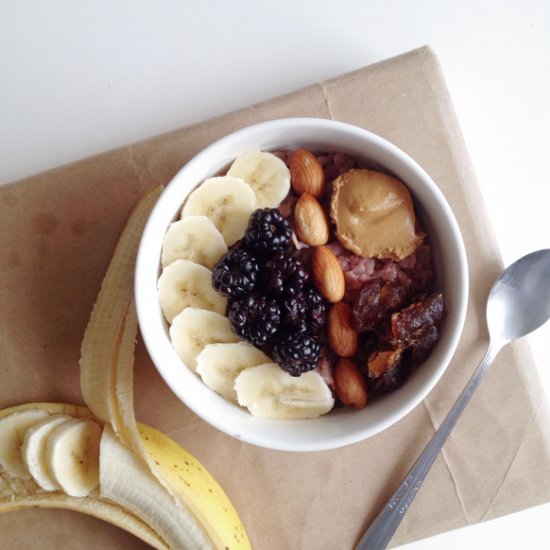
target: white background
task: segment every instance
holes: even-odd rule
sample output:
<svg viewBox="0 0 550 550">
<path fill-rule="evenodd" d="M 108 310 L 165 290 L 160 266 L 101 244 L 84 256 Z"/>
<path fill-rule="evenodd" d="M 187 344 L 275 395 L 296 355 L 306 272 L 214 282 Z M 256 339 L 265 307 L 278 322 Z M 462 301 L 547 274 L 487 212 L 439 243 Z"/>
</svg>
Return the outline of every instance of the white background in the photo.
<svg viewBox="0 0 550 550">
<path fill-rule="evenodd" d="M 429 43 L 438 54 L 498 239 L 505 265 L 533 250 L 550 247 L 549 209 L 550 193 L 550 1 L 499 1 L 477 0 L 449 1 L 297 1 L 259 2 L 247 1 L 105 0 L 0 0 L 0 183 L 6 183 L 37 172 L 233 110 L 372 63 Z M 403 547 L 409 549 L 507 548 L 548 549 L 550 544 L 550 504 L 484 524 L 473 526 Z M 550 391 L 549 324 L 529 338 L 549 396 Z"/>
</svg>

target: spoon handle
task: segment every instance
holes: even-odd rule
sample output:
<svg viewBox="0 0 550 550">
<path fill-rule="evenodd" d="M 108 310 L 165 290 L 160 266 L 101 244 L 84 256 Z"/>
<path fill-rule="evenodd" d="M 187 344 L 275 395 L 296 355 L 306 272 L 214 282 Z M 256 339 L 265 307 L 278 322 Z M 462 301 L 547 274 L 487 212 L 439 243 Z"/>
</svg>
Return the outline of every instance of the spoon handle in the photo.
<svg viewBox="0 0 550 550">
<path fill-rule="evenodd" d="M 456 402 L 428 444 L 402 482 L 370 526 L 354 550 L 380 550 L 385 549 L 403 518 L 445 442 L 498 352 L 502 346 L 490 345 L 485 355 Z"/>
</svg>

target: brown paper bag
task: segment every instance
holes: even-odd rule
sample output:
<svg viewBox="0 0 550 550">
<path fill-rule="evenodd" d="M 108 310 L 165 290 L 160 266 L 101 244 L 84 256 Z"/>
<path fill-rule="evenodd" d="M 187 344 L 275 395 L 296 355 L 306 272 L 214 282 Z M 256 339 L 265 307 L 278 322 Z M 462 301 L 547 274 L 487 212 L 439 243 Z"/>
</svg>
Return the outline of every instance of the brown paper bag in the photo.
<svg viewBox="0 0 550 550">
<path fill-rule="evenodd" d="M 220 482 L 239 511 L 254 548 L 265 550 L 352 548 L 430 438 L 485 352 L 487 337 L 483 312 L 487 292 L 502 267 L 495 241 L 438 62 L 429 47 L 409 53 L 218 118 L 91 158 L 0 188 L 0 357 L 1 363 L 0 408 L 28 401 L 62 401 L 80 403 L 78 362 L 80 342 L 99 287 L 125 220 L 145 187 L 152 183 L 167 183 L 177 170 L 201 148 L 230 131 L 258 121 L 290 116 L 327 117 L 364 127 L 395 143 L 419 162 L 439 185 L 457 216 L 465 241 L 470 266 L 471 290 L 467 321 L 456 356 L 440 382 L 423 403 L 390 429 L 365 441 L 341 449 L 312 453 L 286 453 L 262 449 L 234 440 L 207 425 L 180 403 L 160 378 L 142 345 L 138 343 L 135 376 L 137 418 L 166 432 L 197 456 Z M 550 445 L 548 408 L 526 344 L 520 342 L 503 351 L 451 436 L 391 544 L 400 544 L 550 501 Z M 138 548 L 143 543 L 104 522 L 68 511 L 30 510 L 1 515 L 2 548 Z"/>
</svg>

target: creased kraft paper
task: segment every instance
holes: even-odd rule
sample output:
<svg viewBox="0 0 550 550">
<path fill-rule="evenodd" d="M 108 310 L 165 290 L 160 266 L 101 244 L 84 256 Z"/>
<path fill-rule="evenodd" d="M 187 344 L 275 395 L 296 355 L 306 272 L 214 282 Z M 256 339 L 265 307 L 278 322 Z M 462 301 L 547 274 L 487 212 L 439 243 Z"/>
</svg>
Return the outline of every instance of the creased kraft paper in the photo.
<svg viewBox="0 0 550 550">
<path fill-rule="evenodd" d="M 137 417 L 166 432 L 197 456 L 220 482 L 239 511 L 254 548 L 262 550 L 352 548 L 422 450 L 480 361 L 488 344 L 483 311 L 487 292 L 502 267 L 494 237 L 437 59 L 429 48 L 423 48 L 219 118 L 109 152 L 0 188 L 0 408 L 31 401 L 61 401 L 81 403 L 78 367 L 79 347 L 88 318 L 121 229 L 143 190 L 152 183 L 167 183 L 177 170 L 202 147 L 231 131 L 259 121 L 290 116 L 324 117 L 352 123 L 381 135 L 406 151 L 433 177 L 451 205 L 463 233 L 470 267 L 471 288 L 468 315 L 459 348 L 445 375 L 424 402 L 390 429 L 365 441 L 341 449 L 314 453 L 286 453 L 261 449 L 227 437 L 202 421 L 180 403 L 160 378 L 139 341 L 137 351 L 135 381 Z M 527 346 L 520 342 L 503 350 L 450 437 L 391 544 L 396 545 L 550 501 L 550 414 Z M 29 510 L 0 515 L 1 548 L 139 548 L 142 543 L 112 525 L 69 511 Z"/>
</svg>

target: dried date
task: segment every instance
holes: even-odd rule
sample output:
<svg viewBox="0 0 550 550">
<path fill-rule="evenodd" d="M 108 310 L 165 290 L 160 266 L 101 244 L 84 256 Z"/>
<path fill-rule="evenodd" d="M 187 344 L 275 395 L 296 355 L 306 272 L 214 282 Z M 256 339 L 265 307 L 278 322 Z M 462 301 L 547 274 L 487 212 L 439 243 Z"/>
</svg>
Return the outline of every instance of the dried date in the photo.
<svg viewBox="0 0 550 550">
<path fill-rule="evenodd" d="M 396 349 L 392 350 L 377 350 L 371 354 L 368 360 L 368 376 L 371 378 L 378 378 L 399 365 L 403 351 L 402 349 Z"/>
<path fill-rule="evenodd" d="M 407 295 L 407 289 L 403 285 L 393 282 L 385 282 L 378 279 L 367 282 L 361 290 L 353 306 L 352 313 L 352 325 L 359 331 L 375 330 L 381 324 L 388 320 L 391 314 L 397 311 L 404 306 Z"/>
<path fill-rule="evenodd" d="M 445 313 L 444 303 L 441 293 L 430 295 L 424 299 L 417 302 L 391 315 L 391 332 L 394 345 L 404 348 L 417 348 L 425 349 L 433 347 L 439 338 L 439 326 L 444 317 Z"/>
<path fill-rule="evenodd" d="M 410 372 L 408 361 L 404 360 L 399 360 L 394 366 L 377 378 L 368 377 L 366 381 L 368 390 L 373 396 L 389 392 L 394 390 L 401 386 L 409 376 Z"/>
</svg>

